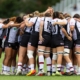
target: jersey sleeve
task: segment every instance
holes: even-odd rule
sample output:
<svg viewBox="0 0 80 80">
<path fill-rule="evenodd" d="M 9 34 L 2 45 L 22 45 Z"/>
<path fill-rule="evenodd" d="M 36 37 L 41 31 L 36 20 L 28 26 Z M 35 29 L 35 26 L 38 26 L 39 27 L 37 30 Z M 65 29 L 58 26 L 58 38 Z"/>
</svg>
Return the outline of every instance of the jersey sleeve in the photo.
<svg viewBox="0 0 80 80">
<path fill-rule="evenodd" d="M 68 21 L 65 19 L 58 19 L 57 22 L 65 22 L 67 25 Z"/>
<path fill-rule="evenodd" d="M 0 30 L 4 24 L 0 23 Z"/>
<path fill-rule="evenodd" d="M 75 21 L 72 17 L 72 19 L 70 19 L 69 25 L 71 26 L 75 26 Z"/>
<path fill-rule="evenodd" d="M 30 22 L 35 23 L 35 22 L 37 18 L 38 17 L 33 17 L 35 18 L 31 18 Z"/>
</svg>

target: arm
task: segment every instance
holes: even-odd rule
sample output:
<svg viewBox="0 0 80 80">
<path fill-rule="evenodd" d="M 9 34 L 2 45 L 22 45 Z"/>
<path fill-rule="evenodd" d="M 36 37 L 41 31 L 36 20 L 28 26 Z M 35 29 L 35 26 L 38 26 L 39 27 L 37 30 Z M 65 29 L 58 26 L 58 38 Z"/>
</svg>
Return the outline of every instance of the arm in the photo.
<svg viewBox="0 0 80 80">
<path fill-rule="evenodd" d="M 61 29 L 64 34 L 68 39 L 69 40 L 71 41 L 72 40 L 71 36 L 69 36 L 64 28 L 61 28 Z"/>
<path fill-rule="evenodd" d="M 16 23 L 9 26 L 13 27 L 16 26 L 14 27 L 19 27 L 21 25 L 17 23 Z"/>
<path fill-rule="evenodd" d="M 70 19 L 69 24 L 69 25 L 71 32 L 73 32 L 75 27 L 75 23 L 76 23 L 74 19 Z"/>
<path fill-rule="evenodd" d="M 53 25 L 57 25 L 55 24 L 62 25 L 66 25 L 67 23 L 68 22 L 61 20 L 63 21 L 58 22 L 54 22 Z"/>
<path fill-rule="evenodd" d="M 43 26 L 44 24 L 42 20 L 40 23 L 39 35 L 39 40 L 42 41 L 43 41 L 42 35 L 43 31 Z"/>
<path fill-rule="evenodd" d="M 80 19 L 76 18 L 74 18 L 75 20 L 80 22 Z"/>
<path fill-rule="evenodd" d="M 19 34 L 22 35 L 24 34 L 24 29 L 20 29 Z"/>
<path fill-rule="evenodd" d="M 47 13 L 51 13 L 51 15 L 54 11 L 52 7 L 48 7 L 48 9 L 46 11 L 42 12 L 43 14 Z"/>
<path fill-rule="evenodd" d="M 7 28 L 11 25 L 7 24 L 5 25 L 3 25 L 2 28 L 6 29 Z"/>
<path fill-rule="evenodd" d="M 27 26 L 25 25 L 27 24 L 23 23 L 20 25 L 20 28 L 24 29 L 23 28 Z"/>
<path fill-rule="evenodd" d="M 26 26 L 31 27 L 35 24 L 32 22 L 29 23 L 27 20 L 25 22 Z"/>
</svg>

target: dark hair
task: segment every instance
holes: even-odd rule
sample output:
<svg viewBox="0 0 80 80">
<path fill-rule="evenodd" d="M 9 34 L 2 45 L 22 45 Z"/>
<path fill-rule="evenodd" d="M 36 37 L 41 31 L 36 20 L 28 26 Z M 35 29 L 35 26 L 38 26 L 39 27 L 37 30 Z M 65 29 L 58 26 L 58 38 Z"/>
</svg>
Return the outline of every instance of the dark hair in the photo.
<svg viewBox="0 0 80 80">
<path fill-rule="evenodd" d="M 59 18 L 59 11 L 58 13 L 57 11 L 53 13 L 53 18 Z"/>
<path fill-rule="evenodd" d="M 47 17 L 51 17 L 51 14 L 49 13 L 45 13 L 45 15 L 43 16 Z"/>
<path fill-rule="evenodd" d="M 8 19 L 4 21 L 3 24 L 8 24 L 9 23 L 9 19 Z"/>
<path fill-rule="evenodd" d="M 20 23 L 24 20 L 20 17 L 17 17 L 15 22 Z"/>
<path fill-rule="evenodd" d="M 80 18 L 80 15 L 78 14 L 76 14 L 72 17 L 75 18 Z"/>
</svg>

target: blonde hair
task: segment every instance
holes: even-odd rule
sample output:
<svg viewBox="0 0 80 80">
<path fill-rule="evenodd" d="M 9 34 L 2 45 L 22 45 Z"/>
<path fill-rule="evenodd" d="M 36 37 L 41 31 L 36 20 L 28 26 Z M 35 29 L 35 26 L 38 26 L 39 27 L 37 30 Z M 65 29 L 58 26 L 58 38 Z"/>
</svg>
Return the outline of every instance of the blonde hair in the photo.
<svg viewBox="0 0 80 80">
<path fill-rule="evenodd" d="M 35 14 L 31 13 L 30 12 L 29 17 L 34 17 L 34 15 Z"/>
<path fill-rule="evenodd" d="M 34 16 L 39 16 L 39 11 L 35 11 L 34 14 Z"/>
<path fill-rule="evenodd" d="M 41 13 L 40 12 L 39 17 L 44 17 L 44 15 L 45 14 Z"/>
</svg>

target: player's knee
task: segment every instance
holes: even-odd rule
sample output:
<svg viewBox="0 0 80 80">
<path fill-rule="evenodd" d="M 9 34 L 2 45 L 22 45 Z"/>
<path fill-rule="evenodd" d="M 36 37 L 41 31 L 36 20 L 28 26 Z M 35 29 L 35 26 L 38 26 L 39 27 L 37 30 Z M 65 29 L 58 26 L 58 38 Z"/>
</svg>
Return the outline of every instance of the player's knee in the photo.
<svg viewBox="0 0 80 80">
<path fill-rule="evenodd" d="M 64 52 L 64 56 L 65 56 L 69 55 L 70 51 L 70 49 L 66 49 L 65 47 Z"/>
<path fill-rule="evenodd" d="M 74 52 L 76 55 L 80 55 L 80 52 L 76 52 L 78 51 Z"/>
<path fill-rule="evenodd" d="M 38 51 L 36 52 L 40 53 L 44 53 L 44 50 L 42 49 L 38 49 Z"/>
<path fill-rule="evenodd" d="M 34 51 L 28 50 L 27 53 L 28 58 L 33 58 L 33 55 Z"/>
<path fill-rule="evenodd" d="M 53 57 L 52 58 L 53 60 L 57 60 L 57 53 L 53 53 Z"/>
<path fill-rule="evenodd" d="M 50 51 L 44 51 L 44 54 L 50 54 Z"/>
<path fill-rule="evenodd" d="M 63 54 L 65 52 L 61 51 L 59 51 L 58 50 L 57 55 Z"/>
</svg>

